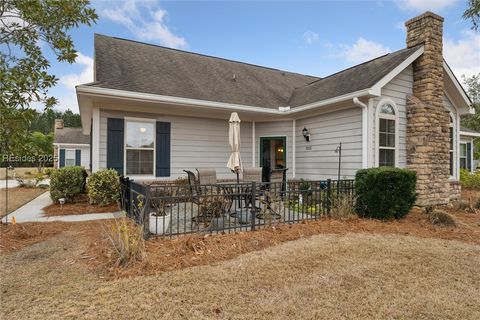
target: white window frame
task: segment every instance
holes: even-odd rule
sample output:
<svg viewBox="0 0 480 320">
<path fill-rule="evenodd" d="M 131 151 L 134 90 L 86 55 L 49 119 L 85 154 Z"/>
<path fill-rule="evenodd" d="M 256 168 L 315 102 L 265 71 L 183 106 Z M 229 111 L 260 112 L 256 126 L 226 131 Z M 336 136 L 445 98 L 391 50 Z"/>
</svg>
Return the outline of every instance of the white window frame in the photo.
<svg viewBox="0 0 480 320">
<path fill-rule="evenodd" d="M 462 158 L 465 159 L 465 164 L 468 165 L 468 142 L 464 141 L 460 141 L 459 146 L 459 165 L 461 169 L 461 160 Z M 466 150 L 465 148 L 466 153 L 465 156 L 462 156 L 462 145 L 465 145 Z M 471 172 L 471 169 L 470 170 Z"/>
<path fill-rule="evenodd" d="M 75 166 L 76 160 L 76 149 L 68 148 L 63 149 L 65 150 L 65 164 L 64 166 L 66 167 Z M 73 165 L 67 165 L 67 159 L 70 160 L 72 160 L 71 158 L 67 158 L 67 152 L 69 151 L 73 151 L 73 161 Z"/>
<path fill-rule="evenodd" d="M 379 167 L 379 154 L 380 148 L 379 144 L 380 140 L 380 128 L 379 124 L 381 119 L 395 120 L 395 147 L 380 147 L 383 149 L 387 149 L 394 150 L 395 153 L 394 166 L 397 167 L 399 166 L 399 113 L 398 108 L 396 104 L 393 100 L 388 98 L 383 98 L 385 99 L 380 100 L 376 107 L 375 114 L 375 138 L 375 155 L 376 167 Z M 381 113 L 381 106 L 385 104 L 389 104 L 393 107 L 395 115 L 390 115 Z"/>
<path fill-rule="evenodd" d="M 147 118 L 125 117 L 124 120 L 124 162 L 123 160 L 124 166 L 124 176 L 131 176 L 139 178 L 152 178 L 156 176 L 156 119 Z M 153 123 L 154 127 L 153 138 L 153 148 L 137 148 L 127 147 L 127 122 L 148 123 Z M 153 170 L 151 175 L 149 174 L 145 175 L 145 174 L 127 174 L 127 150 L 153 150 Z"/>
</svg>

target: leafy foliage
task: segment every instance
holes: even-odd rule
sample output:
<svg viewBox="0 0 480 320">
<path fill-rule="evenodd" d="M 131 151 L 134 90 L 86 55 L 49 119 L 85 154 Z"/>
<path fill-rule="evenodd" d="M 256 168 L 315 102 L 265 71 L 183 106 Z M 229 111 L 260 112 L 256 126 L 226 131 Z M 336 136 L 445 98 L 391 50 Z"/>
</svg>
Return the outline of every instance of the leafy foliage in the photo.
<svg viewBox="0 0 480 320">
<path fill-rule="evenodd" d="M 463 169 L 460 169 L 460 182 L 462 187 L 464 188 L 475 189 L 479 189 L 480 191 L 480 172 L 476 172 L 472 173 L 469 170 L 461 168 Z"/>
<path fill-rule="evenodd" d="M 27 137 L 27 142 L 25 146 L 25 154 L 29 155 L 34 159 L 37 166 L 39 172 L 41 172 L 45 166 L 49 161 L 49 156 L 53 154 L 53 135 L 52 133 L 45 135 L 40 132 L 34 132 Z"/>
<path fill-rule="evenodd" d="M 95 11 L 89 7 L 89 0 L 1 0 L 0 5 L 0 45 L 2 49 L 0 53 L 0 82 L 2 86 L 0 93 L 0 154 L 9 154 L 16 152 L 16 148 L 27 136 L 29 124 L 35 117 L 35 111 L 29 108 L 30 104 L 34 102 L 42 103 L 48 109 L 57 103 L 56 99 L 48 94 L 48 89 L 52 87 L 57 83 L 58 79 L 48 72 L 50 63 L 44 54 L 43 48 L 50 48 L 58 61 L 73 63 L 77 56 L 69 31 L 81 25 L 90 25 L 98 19 Z"/>
<path fill-rule="evenodd" d="M 91 174 L 87 181 L 87 186 L 89 199 L 92 204 L 98 204 L 102 206 L 110 204 L 115 202 L 119 200 L 120 194 L 120 186 L 119 177 L 116 170 L 112 169 L 104 169 Z"/>
<path fill-rule="evenodd" d="M 480 131 L 480 73 L 469 78 L 468 78 L 463 75 L 462 79 L 467 89 L 467 93 L 473 103 L 472 106 L 475 111 L 475 114 L 472 114 L 462 117 L 461 124 L 468 128 L 476 131 Z M 474 158 L 479 158 L 480 156 L 479 149 L 480 151 L 480 140 L 476 139 L 474 143 Z"/>
<path fill-rule="evenodd" d="M 416 188 L 416 173 L 412 171 L 404 169 L 387 167 L 364 169 L 357 171 L 355 182 L 355 188 L 357 196 L 356 203 L 356 209 L 358 214 L 363 217 L 382 219 L 401 218 L 407 214 L 415 203 L 416 197 L 415 186 Z"/>
<path fill-rule="evenodd" d="M 468 8 L 464 11 L 463 16 L 462 16 L 465 20 L 470 19 L 472 23 L 472 29 L 477 31 L 480 24 L 480 1 L 478 0 L 468 0 Z"/>
<path fill-rule="evenodd" d="M 85 182 L 87 175 L 85 170 L 81 167 L 75 166 L 70 167 L 64 167 L 53 171 L 50 176 L 50 196 L 53 201 L 57 203 L 60 198 L 65 198 L 67 202 L 71 202 L 75 197 L 83 192 L 85 187 Z"/>
</svg>

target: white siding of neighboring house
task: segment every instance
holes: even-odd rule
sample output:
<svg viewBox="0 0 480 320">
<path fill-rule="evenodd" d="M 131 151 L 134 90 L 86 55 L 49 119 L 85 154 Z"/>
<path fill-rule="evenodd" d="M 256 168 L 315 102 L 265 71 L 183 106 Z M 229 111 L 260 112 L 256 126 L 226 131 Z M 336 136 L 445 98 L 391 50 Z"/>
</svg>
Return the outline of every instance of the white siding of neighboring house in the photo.
<svg viewBox="0 0 480 320">
<path fill-rule="evenodd" d="M 399 113 L 399 126 L 398 167 L 406 168 L 406 97 L 413 94 L 413 70 L 410 65 L 381 89 L 381 97 L 377 97 L 373 99 L 373 108 L 370 114 L 373 120 L 371 123 L 373 124 L 372 137 L 373 145 L 372 158 L 369 162 L 378 167 L 376 151 L 377 153 L 376 142 L 377 134 L 375 124 L 377 106 L 382 99 L 387 98 L 391 99 L 395 103 Z"/>
<path fill-rule="evenodd" d="M 90 147 L 88 146 L 68 145 L 69 144 L 59 144 L 58 146 L 58 150 L 63 149 L 72 149 L 76 150 L 80 149 L 81 151 L 81 166 L 88 170 L 90 169 Z M 59 160 L 59 153 L 57 156 Z"/>
<path fill-rule="evenodd" d="M 231 151 L 228 140 L 228 119 L 222 120 L 218 119 L 200 118 L 177 116 L 169 116 L 139 113 L 131 113 L 116 111 L 101 110 L 100 115 L 100 168 L 105 168 L 107 164 L 106 146 L 107 142 L 107 117 L 118 118 L 129 117 L 148 118 L 171 123 L 171 177 L 161 179 L 175 179 L 179 177 L 187 177 L 183 170 L 191 170 L 195 172 L 195 168 L 216 168 L 218 178 L 234 178 L 235 176 L 226 166 Z M 252 165 L 252 124 L 248 122 L 241 122 L 241 155 L 244 166 L 249 167 Z"/>
<path fill-rule="evenodd" d="M 287 175 L 288 178 L 294 177 L 293 176 L 293 121 L 289 120 L 284 121 L 262 122 L 255 122 L 255 148 L 256 152 L 255 159 L 256 167 L 260 167 L 260 137 L 286 137 L 286 168 L 288 168 Z"/>
<path fill-rule="evenodd" d="M 338 155 L 335 151 L 340 142 L 342 143 L 342 149 L 341 178 L 353 178 L 357 170 L 362 168 L 362 108 L 353 106 L 347 109 L 332 112 L 296 121 L 296 147 L 297 151 L 296 156 L 296 178 L 302 178 L 312 180 L 329 179 L 337 179 L 338 171 Z M 301 131 L 305 126 L 312 135 L 309 143 L 304 138 Z"/>
</svg>

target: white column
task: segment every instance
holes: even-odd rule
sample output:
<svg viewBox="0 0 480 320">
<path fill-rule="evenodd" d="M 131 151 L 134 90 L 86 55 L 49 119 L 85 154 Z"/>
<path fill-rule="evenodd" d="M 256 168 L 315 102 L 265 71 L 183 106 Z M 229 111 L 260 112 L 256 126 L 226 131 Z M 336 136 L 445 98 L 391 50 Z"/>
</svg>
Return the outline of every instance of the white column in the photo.
<svg viewBox="0 0 480 320">
<path fill-rule="evenodd" d="M 367 168 L 369 167 L 373 167 L 375 166 L 375 162 L 376 154 L 375 156 L 374 137 L 374 123 L 373 118 L 374 120 L 373 103 L 373 98 L 369 98 L 367 106 L 368 111 L 367 122 L 367 147 L 368 151 L 367 152 L 368 156 L 367 163 Z"/>
<path fill-rule="evenodd" d="M 368 122 L 369 114 L 369 106 L 367 105 L 367 106 L 362 108 L 362 168 L 368 168 L 369 150 L 369 126 Z"/>
<path fill-rule="evenodd" d="M 92 172 L 96 172 L 96 171 L 100 170 L 99 148 L 100 146 L 100 112 L 99 108 L 93 108 L 92 117 L 92 143 L 91 147 L 92 157 Z"/>
<path fill-rule="evenodd" d="M 296 121 L 294 118 L 292 125 L 292 167 L 292 175 L 294 179 L 296 175 Z"/>
<path fill-rule="evenodd" d="M 252 122 L 252 167 L 256 167 L 256 149 L 255 144 L 256 140 L 255 135 L 255 122 Z"/>
</svg>

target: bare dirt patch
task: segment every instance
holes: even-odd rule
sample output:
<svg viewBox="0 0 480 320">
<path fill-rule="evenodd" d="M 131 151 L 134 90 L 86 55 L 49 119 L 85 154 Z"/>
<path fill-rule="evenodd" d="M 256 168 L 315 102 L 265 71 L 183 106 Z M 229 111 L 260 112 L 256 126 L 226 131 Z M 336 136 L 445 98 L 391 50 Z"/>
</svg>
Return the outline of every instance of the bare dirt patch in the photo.
<svg viewBox="0 0 480 320">
<path fill-rule="evenodd" d="M 47 191 L 47 190 L 40 188 L 23 188 L 17 187 L 15 188 L 8 188 L 8 212 L 11 213 L 25 204 L 29 202 L 43 193 Z M 5 214 L 6 201 L 7 201 L 6 189 L 2 188 L 0 191 L 0 215 L 2 218 Z"/>
</svg>

